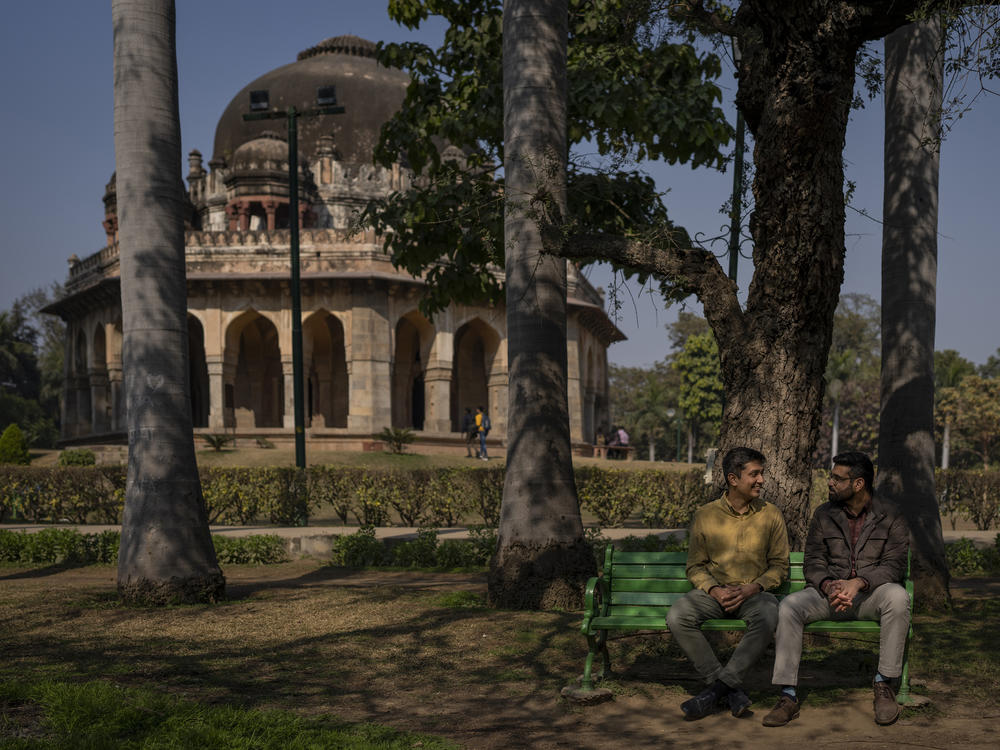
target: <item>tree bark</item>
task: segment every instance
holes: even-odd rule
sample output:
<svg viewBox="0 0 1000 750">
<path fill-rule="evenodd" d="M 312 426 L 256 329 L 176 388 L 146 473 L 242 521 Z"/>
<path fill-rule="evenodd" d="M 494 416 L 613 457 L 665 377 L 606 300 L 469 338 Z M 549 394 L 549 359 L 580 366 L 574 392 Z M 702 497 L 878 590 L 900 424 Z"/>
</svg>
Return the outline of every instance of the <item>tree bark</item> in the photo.
<svg viewBox="0 0 1000 750">
<path fill-rule="evenodd" d="M 572 468 L 567 393 L 566 312 L 566 261 L 543 253 L 539 221 L 544 202 L 551 201 L 554 211 L 565 215 L 566 107 L 566 55 L 568 16 L 566 0 L 506 0 L 503 13 L 506 285 L 509 387 L 507 464 L 497 548 L 488 577 L 488 599 L 493 606 L 512 608 L 579 608 L 584 584 L 596 569 L 589 545 L 585 542 Z"/>
<path fill-rule="evenodd" d="M 224 595 L 224 581 L 212 544 L 195 459 L 188 377 L 187 306 L 183 214 L 185 200 L 182 179 L 175 37 L 174 0 L 113 0 L 114 62 L 114 130 L 118 200 L 123 339 L 123 369 L 129 442 L 126 496 L 118 564 L 118 590 L 126 601 L 145 604 L 215 601 Z"/>
<path fill-rule="evenodd" d="M 936 295 L 938 182 L 939 150 L 937 139 L 942 101 L 943 39 L 940 19 L 933 18 L 898 29 L 885 39 L 886 104 L 882 276 L 882 361 L 878 493 L 899 507 L 909 521 L 913 556 L 912 570 L 922 604 L 934 608 L 949 603 L 949 578 L 934 480 L 934 347 Z"/>
</svg>

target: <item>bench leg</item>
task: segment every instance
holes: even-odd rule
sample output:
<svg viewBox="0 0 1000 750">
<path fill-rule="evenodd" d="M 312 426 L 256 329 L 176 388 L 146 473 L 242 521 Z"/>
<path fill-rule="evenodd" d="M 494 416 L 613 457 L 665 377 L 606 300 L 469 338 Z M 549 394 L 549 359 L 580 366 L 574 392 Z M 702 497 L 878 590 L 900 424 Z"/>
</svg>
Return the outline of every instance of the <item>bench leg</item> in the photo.
<svg viewBox="0 0 1000 750">
<path fill-rule="evenodd" d="M 588 635 L 587 638 L 589 648 L 585 663 L 585 668 L 581 683 L 582 690 L 589 691 L 594 689 L 594 679 L 592 673 L 594 656 L 600 653 L 602 657 L 602 670 L 597 679 L 605 677 L 610 674 L 610 658 L 606 643 L 607 635 L 607 631 L 599 631 L 598 635 Z"/>
</svg>

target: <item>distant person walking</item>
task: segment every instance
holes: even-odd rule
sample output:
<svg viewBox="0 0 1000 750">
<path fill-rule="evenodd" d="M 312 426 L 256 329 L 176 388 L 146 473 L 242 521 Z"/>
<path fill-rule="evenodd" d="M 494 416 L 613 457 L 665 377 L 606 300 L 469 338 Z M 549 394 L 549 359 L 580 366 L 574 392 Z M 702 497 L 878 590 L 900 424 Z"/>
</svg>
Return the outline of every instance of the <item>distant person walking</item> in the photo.
<svg viewBox="0 0 1000 750">
<path fill-rule="evenodd" d="M 479 456 L 482 460 L 488 460 L 488 456 L 486 444 L 486 438 L 491 428 L 491 424 L 489 416 L 485 412 L 481 404 L 477 409 L 475 417 L 475 425 L 479 438 L 480 443 Z"/>
<path fill-rule="evenodd" d="M 478 436 L 475 420 L 470 408 L 467 407 L 463 416 L 461 426 L 461 430 L 464 436 L 467 452 L 467 457 L 479 457 L 479 449 L 475 447 Z"/>
</svg>

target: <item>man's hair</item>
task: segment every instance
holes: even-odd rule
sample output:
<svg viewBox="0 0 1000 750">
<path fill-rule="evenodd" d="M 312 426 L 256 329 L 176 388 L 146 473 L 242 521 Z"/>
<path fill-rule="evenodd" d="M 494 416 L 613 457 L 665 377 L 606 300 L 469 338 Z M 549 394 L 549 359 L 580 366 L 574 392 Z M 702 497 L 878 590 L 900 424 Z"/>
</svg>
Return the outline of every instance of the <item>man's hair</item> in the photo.
<svg viewBox="0 0 1000 750">
<path fill-rule="evenodd" d="M 839 465 L 847 467 L 849 475 L 852 481 L 858 478 L 862 478 L 865 483 L 865 488 L 868 492 L 872 492 L 875 471 L 871 459 L 864 453 L 857 451 L 849 451 L 834 456 L 832 460 L 832 465 Z"/>
<path fill-rule="evenodd" d="M 733 474 L 741 476 L 743 470 L 746 465 L 752 462 L 766 463 L 766 457 L 759 451 L 746 447 L 737 447 L 728 451 L 724 456 L 722 465 L 723 469 L 723 477 L 728 485 L 728 475 Z"/>
</svg>

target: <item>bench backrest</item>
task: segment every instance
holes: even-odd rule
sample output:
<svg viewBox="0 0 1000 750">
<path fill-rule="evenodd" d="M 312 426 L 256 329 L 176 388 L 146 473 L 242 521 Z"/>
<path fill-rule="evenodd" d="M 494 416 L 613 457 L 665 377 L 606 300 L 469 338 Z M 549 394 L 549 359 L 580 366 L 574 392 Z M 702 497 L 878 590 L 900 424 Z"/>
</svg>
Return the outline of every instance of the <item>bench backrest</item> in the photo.
<svg viewBox="0 0 1000 750">
<path fill-rule="evenodd" d="M 608 614 L 635 617 L 664 617 L 670 606 L 692 587 L 686 576 L 687 553 L 683 551 L 671 552 L 628 552 L 618 551 L 610 544 L 606 550 L 603 575 L 611 584 L 611 599 Z M 806 585 L 803 573 L 803 552 L 791 552 L 789 578 L 773 593 L 780 598 L 787 594 L 803 589 Z"/>
</svg>

